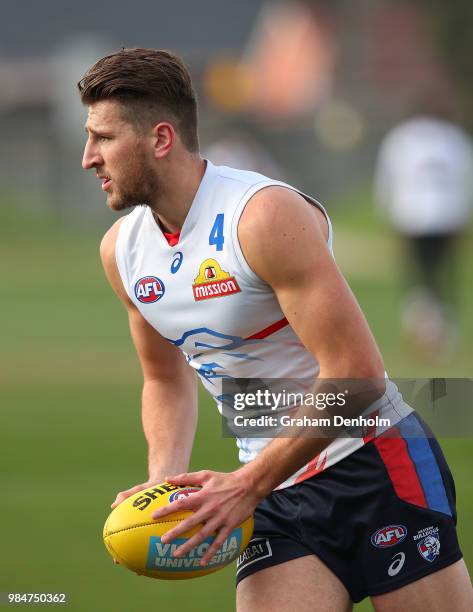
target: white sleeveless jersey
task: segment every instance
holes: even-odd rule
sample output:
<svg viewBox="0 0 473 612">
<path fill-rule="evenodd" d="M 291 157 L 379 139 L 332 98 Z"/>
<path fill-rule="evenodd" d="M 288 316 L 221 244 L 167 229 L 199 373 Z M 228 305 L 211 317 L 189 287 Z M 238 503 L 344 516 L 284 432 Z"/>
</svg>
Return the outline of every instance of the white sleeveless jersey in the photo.
<svg viewBox="0 0 473 612">
<path fill-rule="evenodd" d="M 215 399 L 220 412 L 225 408 L 221 382 L 236 379 L 300 379 L 314 381 L 319 371 L 319 364 L 305 348 L 286 320 L 272 289 L 253 272 L 244 258 L 237 235 L 238 222 L 248 200 L 261 189 L 271 186 L 293 187 L 256 173 L 217 166 L 208 161 L 206 170 L 180 233 L 179 242 L 171 247 L 158 225 L 149 207 L 138 207 L 122 219 L 116 245 L 116 259 L 121 278 L 128 295 L 143 316 L 164 338 L 183 351 L 190 366 L 198 373 L 203 384 Z M 362 446 L 367 438 L 339 438 L 333 442 L 318 456 L 281 484 L 280 488 L 299 482 L 327 468 Z M 389 415 L 393 424 L 410 411 L 391 383 L 385 396 L 370 407 L 381 416 Z M 245 463 L 253 459 L 272 439 L 265 437 L 237 438 L 240 460 Z M 332 249 L 332 229 L 327 216 L 329 228 L 328 247 Z M 309 202 L 324 211 L 320 204 L 304 195 Z"/>
</svg>

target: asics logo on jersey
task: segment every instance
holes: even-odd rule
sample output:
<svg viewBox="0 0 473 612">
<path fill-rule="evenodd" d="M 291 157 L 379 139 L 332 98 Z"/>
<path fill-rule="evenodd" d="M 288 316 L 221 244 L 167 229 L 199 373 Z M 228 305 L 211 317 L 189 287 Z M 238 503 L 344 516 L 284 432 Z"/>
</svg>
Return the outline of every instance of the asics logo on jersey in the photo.
<svg viewBox="0 0 473 612">
<path fill-rule="evenodd" d="M 402 525 L 389 525 L 382 528 L 375 532 L 371 537 L 371 542 L 373 546 L 380 548 L 387 548 L 399 544 L 407 535 L 407 528 Z"/>
<path fill-rule="evenodd" d="M 161 299 L 165 292 L 165 287 L 163 282 L 158 278 L 154 276 L 146 276 L 148 277 L 143 277 L 136 282 L 134 290 L 136 298 L 142 303 L 153 303 Z"/>
<path fill-rule="evenodd" d="M 199 273 L 194 281 L 193 288 L 193 292 L 195 301 L 225 296 L 240 292 L 241 290 L 234 276 L 223 270 L 218 262 L 214 259 L 209 258 L 203 261 L 199 268 Z"/>
</svg>

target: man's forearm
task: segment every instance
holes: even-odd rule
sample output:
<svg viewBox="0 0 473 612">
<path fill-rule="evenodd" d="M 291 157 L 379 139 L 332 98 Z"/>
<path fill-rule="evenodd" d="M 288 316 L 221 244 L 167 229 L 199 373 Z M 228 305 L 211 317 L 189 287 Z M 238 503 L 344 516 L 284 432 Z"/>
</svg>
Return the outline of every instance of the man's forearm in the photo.
<svg viewBox="0 0 473 612">
<path fill-rule="evenodd" d="M 197 417 L 197 382 L 194 375 L 191 371 L 190 375 L 183 385 L 181 380 L 178 386 L 175 381 L 166 382 L 153 380 L 146 381 L 143 388 L 142 401 L 142 420 L 144 433 L 148 444 L 148 460 L 149 480 L 162 481 L 165 476 L 187 471 L 196 429 Z"/>
<path fill-rule="evenodd" d="M 287 426 L 263 450 L 259 456 L 241 469 L 259 495 L 264 497 L 298 470 L 319 454 L 340 435 L 351 435 L 342 428 L 333 426 L 333 416 L 342 416 L 349 419 L 358 416 L 384 394 L 385 388 L 385 379 L 317 379 L 312 396 L 324 391 L 328 391 L 335 395 L 337 391 L 344 389 L 343 393 L 347 393 L 343 407 L 326 408 L 323 417 L 328 424 L 317 428 L 310 426 Z M 294 417 L 317 419 L 320 415 L 313 405 L 301 405 Z"/>
<path fill-rule="evenodd" d="M 262 499 L 299 469 L 327 447 L 332 442 L 333 438 L 302 438 L 283 438 L 275 439 L 261 452 L 257 458 L 240 468 L 241 473 L 245 475 L 258 496 Z"/>
</svg>

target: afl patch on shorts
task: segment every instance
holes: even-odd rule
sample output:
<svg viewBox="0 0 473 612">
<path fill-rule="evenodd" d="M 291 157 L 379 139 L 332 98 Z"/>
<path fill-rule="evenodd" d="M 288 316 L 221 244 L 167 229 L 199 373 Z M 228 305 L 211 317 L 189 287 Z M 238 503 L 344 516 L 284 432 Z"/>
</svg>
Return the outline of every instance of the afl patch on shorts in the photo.
<svg viewBox="0 0 473 612">
<path fill-rule="evenodd" d="M 462 558 L 456 534 L 455 491 L 452 477 L 437 441 L 416 414 L 412 413 L 395 427 L 326 470 L 296 485 L 273 492 L 256 507 L 254 535 L 247 549 L 240 555 L 237 566 L 237 582 L 259 570 L 303 556 L 314 554 L 342 581 L 354 602 L 397 589 L 451 564 Z"/>
</svg>

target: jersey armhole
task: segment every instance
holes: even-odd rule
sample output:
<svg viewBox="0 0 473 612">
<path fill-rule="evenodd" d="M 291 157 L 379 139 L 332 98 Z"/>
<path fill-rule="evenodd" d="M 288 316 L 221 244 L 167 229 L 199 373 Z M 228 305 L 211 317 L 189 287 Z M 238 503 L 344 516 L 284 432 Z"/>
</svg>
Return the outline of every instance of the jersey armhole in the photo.
<svg viewBox="0 0 473 612">
<path fill-rule="evenodd" d="M 299 194 L 310 204 L 317 207 L 324 215 L 327 222 L 328 231 L 327 244 L 332 254 L 333 233 L 331 221 L 324 207 L 318 201 L 289 185 L 285 183 L 277 181 L 265 181 L 252 186 L 243 196 L 234 211 L 231 224 L 231 237 L 234 252 L 244 274 L 251 283 L 255 282 L 262 283 L 267 286 L 267 283 L 257 275 L 249 265 L 243 253 L 238 235 L 238 227 L 241 216 L 249 200 L 259 191 L 267 187 L 277 186 L 286 188 Z"/>
<path fill-rule="evenodd" d="M 120 224 L 117 235 L 115 246 L 115 259 L 122 284 L 128 296 L 133 303 L 134 301 L 130 291 L 129 282 L 129 272 L 125 257 L 124 258 L 125 246 L 124 244 L 129 234 L 127 227 L 130 219 L 130 214 L 125 216 Z"/>
</svg>

